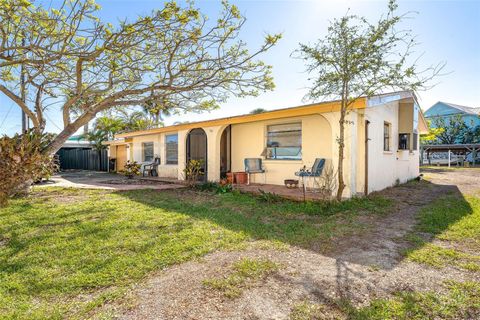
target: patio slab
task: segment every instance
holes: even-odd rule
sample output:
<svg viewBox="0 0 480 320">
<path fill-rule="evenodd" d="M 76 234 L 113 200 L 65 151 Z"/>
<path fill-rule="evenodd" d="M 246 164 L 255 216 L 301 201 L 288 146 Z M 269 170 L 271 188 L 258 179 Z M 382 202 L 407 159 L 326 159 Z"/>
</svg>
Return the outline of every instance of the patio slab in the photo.
<svg viewBox="0 0 480 320">
<path fill-rule="evenodd" d="M 134 177 L 132 182 L 128 181 L 127 178 L 121 175 L 113 173 L 79 170 L 71 170 L 61 172 L 55 175 L 48 181 L 37 185 L 37 186 L 42 187 L 54 186 L 63 187 L 98 189 L 117 190 L 121 191 L 145 189 L 163 190 L 183 188 L 186 186 L 177 182 L 179 181 L 169 181 L 151 180 L 153 179 L 146 180 L 139 177 Z"/>
</svg>

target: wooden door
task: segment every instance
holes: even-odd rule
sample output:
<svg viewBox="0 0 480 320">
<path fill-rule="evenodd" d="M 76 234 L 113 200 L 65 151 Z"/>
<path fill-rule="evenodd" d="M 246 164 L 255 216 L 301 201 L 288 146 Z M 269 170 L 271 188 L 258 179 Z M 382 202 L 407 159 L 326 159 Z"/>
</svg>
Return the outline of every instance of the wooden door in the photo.
<svg viewBox="0 0 480 320">
<path fill-rule="evenodd" d="M 116 147 L 116 170 L 117 172 L 124 169 L 124 167 L 127 161 L 127 150 L 126 145 L 120 145 Z"/>
</svg>

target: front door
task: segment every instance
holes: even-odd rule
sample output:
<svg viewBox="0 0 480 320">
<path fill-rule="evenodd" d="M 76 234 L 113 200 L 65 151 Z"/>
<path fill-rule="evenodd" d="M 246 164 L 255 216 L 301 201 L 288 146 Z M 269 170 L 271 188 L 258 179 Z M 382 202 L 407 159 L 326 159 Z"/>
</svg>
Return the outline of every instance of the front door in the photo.
<svg viewBox="0 0 480 320">
<path fill-rule="evenodd" d="M 187 166 L 190 160 L 196 160 L 200 161 L 202 166 L 201 171 L 203 174 L 199 176 L 199 180 L 203 181 L 207 181 L 207 138 L 206 134 L 204 130 L 200 128 L 196 128 L 191 130 L 187 137 L 186 150 L 186 156 Z"/>
<path fill-rule="evenodd" d="M 117 172 L 124 169 L 125 165 L 127 161 L 127 150 L 126 145 L 120 145 L 116 147 L 116 170 Z"/>
</svg>

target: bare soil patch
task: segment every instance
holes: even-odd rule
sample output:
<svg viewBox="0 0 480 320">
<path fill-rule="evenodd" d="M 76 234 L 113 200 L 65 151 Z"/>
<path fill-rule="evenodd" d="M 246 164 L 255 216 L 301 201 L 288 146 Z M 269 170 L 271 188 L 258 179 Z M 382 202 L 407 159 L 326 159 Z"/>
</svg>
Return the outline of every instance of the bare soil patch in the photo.
<svg viewBox="0 0 480 320">
<path fill-rule="evenodd" d="M 440 270 L 405 260 L 402 251 L 412 245 L 404 239 L 416 224 L 416 215 L 422 207 L 447 194 L 460 196 L 475 193 L 480 189 L 480 170 L 473 169 L 462 171 L 428 171 L 426 175 L 427 181 L 414 182 L 385 190 L 380 194 L 395 201 L 392 212 L 384 216 L 362 216 L 360 223 L 371 225 L 370 231 L 358 233 L 334 240 L 335 247 L 324 250 L 310 250 L 289 245 L 287 250 L 261 250 L 252 248 L 241 251 L 215 252 L 201 259 L 174 266 L 151 276 L 146 282 L 137 286 L 123 301 L 105 305 L 102 311 L 121 319 L 288 319 L 299 303 L 306 300 L 327 307 L 323 312 L 326 318 L 342 317 L 338 309 L 338 301 L 346 300 L 355 306 L 364 306 L 374 299 L 388 297 L 399 291 L 423 291 L 432 290 L 441 293 L 447 280 L 464 281 L 480 281 L 480 274 L 447 266 Z M 244 291 L 238 298 L 230 299 L 203 286 L 204 279 L 226 275 L 231 265 L 243 257 L 255 259 L 268 259 L 283 266 L 281 269 Z"/>
</svg>

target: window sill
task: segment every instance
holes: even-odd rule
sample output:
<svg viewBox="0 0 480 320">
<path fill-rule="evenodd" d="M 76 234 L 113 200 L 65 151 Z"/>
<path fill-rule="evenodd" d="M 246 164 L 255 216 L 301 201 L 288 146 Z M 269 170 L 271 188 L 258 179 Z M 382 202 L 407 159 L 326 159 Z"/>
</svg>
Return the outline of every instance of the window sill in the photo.
<svg viewBox="0 0 480 320">
<path fill-rule="evenodd" d="M 276 163 L 280 162 L 297 163 L 303 163 L 303 160 L 301 159 L 266 159 L 262 161 L 265 163 Z"/>
</svg>

